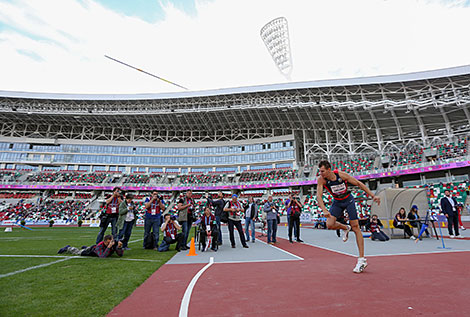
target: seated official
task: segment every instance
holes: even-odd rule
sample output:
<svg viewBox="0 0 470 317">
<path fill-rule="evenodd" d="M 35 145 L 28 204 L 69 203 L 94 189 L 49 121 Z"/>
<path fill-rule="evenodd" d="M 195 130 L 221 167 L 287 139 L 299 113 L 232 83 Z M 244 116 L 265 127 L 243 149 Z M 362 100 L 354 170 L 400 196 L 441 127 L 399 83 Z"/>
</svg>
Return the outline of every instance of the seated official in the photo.
<svg viewBox="0 0 470 317">
<path fill-rule="evenodd" d="M 58 252 L 58 254 L 68 253 L 70 254 L 84 256 L 92 256 L 96 257 L 105 258 L 111 256 L 115 252 L 120 258 L 124 252 L 122 248 L 122 242 L 120 241 L 116 243 L 112 235 L 106 235 L 103 240 L 99 243 L 95 245 L 88 247 L 85 246 L 80 249 L 68 245 L 62 248 Z"/>
<path fill-rule="evenodd" d="M 212 243 L 211 250 L 217 251 L 218 232 L 218 228 L 215 216 L 211 212 L 210 207 L 205 207 L 203 216 L 201 217 L 200 228 L 200 239 L 202 246 L 202 251 L 206 250 L 206 238 L 211 237 L 212 239 Z"/>
<path fill-rule="evenodd" d="M 413 205 L 410 211 L 407 216 L 410 222 L 410 225 L 418 229 L 418 233 L 420 233 L 422 225 L 423 224 L 419 221 L 420 217 L 418 214 L 418 207 L 415 205 Z M 429 237 L 430 237 L 429 231 L 426 228 L 425 230 L 426 236 Z"/>
<path fill-rule="evenodd" d="M 369 222 L 365 226 L 367 230 L 371 232 L 371 238 L 374 242 L 376 240 L 383 241 L 388 241 L 389 237 L 382 231 L 383 225 L 380 220 L 379 220 L 377 215 L 372 215 Z"/>
<path fill-rule="evenodd" d="M 409 239 L 416 239 L 413 234 L 411 230 L 411 229 L 406 222 L 408 221 L 405 209 L 402 207 L 396 215 L 395 214 L 393 225 L 396 228 L 403 229 L 406 234 L 411 238 Z"/>
<path fill-rule="evenodd" d="M 183 248 L 184 244 L 184 234 L 181 232 L 177 233 L 181 228 L 175 216 L 171 216 L 168 212 L 164 217 L 164 222 L 161 227 L 161 231 L 163 232 L 163 241 L 158 248 L 158 251 L 161 252 L 168 251 L 171 244 L 176 243 L 176 248 L 175 248 L 178 252 Z"/>
</svg>

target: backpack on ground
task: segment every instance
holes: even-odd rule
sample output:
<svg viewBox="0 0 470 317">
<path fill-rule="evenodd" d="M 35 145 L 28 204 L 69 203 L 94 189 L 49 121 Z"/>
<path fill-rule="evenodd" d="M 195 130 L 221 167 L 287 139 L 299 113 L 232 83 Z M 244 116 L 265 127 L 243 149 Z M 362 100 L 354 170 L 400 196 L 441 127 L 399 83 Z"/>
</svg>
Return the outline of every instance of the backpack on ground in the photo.
<svg viewBox="0 0 470 317">
<path fill-rule="evenodd" d="M 153 249 L 155 246 L 155 238 L 153 233 L 151 233 L 145 238 L 144 243 L 144 248 L 147 249 Z"/>
</svg>

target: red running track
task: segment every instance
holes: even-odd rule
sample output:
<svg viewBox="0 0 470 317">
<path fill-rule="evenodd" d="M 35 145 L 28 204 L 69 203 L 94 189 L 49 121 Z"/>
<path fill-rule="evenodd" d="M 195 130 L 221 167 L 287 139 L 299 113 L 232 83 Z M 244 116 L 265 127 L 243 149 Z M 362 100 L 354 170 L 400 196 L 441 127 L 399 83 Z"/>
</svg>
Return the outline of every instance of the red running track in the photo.
<svg viewBox="0 0 470 317">
<path fill-rule="evenodd" d="M 189 307 L 189 316 L 338 316 L 415 316 L 432 314 L 438 316 L 470 316 L 470 252 L 463 252 L 372 257 L 368 258 L 369 265 L 364 273 L 354 274 L 352 270 L 356 262 L 356 258 L 298 243 L 292 244 L 281 238 L 277 246 L 304 258 L 304 261 L 266 262 L 228 264 L 222 263 L 212 265 L 200 278 L 194 288 Z M 164 265 L 130 296 L 110 312 L 110 316 L 178 316 L 180 304 L 185 290 L 191 279 L 205 264 L 187 264 L 183 265 Z"/>
</svg>

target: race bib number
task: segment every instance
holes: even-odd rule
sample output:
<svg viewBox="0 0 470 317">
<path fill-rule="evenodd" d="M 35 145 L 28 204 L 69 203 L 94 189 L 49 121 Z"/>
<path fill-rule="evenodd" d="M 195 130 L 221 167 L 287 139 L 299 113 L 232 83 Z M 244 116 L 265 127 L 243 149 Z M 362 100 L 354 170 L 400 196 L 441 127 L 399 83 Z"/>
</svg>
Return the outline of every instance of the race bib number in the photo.
<svg viewBox="0 0 470 317">
<path fill-rule="evenodd" d="M 174 241 L 175 237 L 175 236 L 172 232 L 171 236 L 171 240 L 172 238 Z"/>
<path fill-rule="evenodd" d="M 151 213 L 152 215 L 156 215 L 156 210 L 154 207 L 152 210 L 151 208 Z"/>
<path fill-rule="evenodd" d="M 331 186 L 331 190 L 333 194 L 341 194 L 345 192 L 347 190 L 346 187 L 345 183 L 344 183 L 337 185 L 333 185 Z"/>
<path fill-rule="evenodd" d="M 111 207 L 111 213 L 116 213 L 117 212 L 117 208 L 115 207 Z"/>
</svg>

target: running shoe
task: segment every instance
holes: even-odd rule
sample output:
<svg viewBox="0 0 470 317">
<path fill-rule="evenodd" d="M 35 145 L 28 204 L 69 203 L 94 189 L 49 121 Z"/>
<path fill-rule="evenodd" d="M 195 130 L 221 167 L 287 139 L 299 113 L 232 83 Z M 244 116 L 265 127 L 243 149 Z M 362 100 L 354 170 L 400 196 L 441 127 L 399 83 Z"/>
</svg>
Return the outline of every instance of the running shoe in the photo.
<svg viewBox="0 0 470 317">
<path fill-rule="evenodd" d="M 349 225 L 347 225 L 347 229 L 343 231 L 343 242 L 346 242 L 348 239 L 348 235 L 351 230 L 351 226 Z"/>
<path fill-rule="evenodd" d="M 367 266 L 367 260 L 364 258 L 359 258 L 357 263 L 354 269 L 353 270 L 354 273 L 362 273 Z"/>
</svg>

